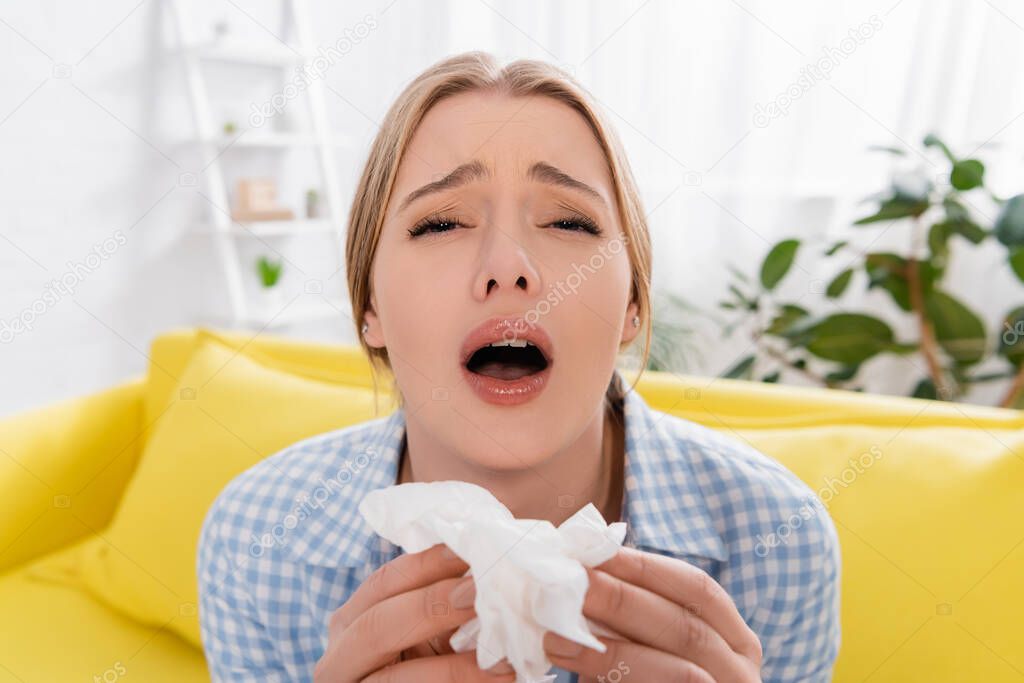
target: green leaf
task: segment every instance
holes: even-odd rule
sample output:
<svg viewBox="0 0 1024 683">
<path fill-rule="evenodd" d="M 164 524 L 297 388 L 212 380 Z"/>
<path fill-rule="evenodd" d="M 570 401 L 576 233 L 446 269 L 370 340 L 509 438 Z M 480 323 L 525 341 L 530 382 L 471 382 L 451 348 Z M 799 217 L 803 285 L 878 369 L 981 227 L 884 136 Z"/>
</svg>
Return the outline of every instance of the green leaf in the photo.
<svg viewBox="0 0 1024 683">
<path fill-rule="evenodd" d="M 829 247 L 824 253 L 825 256 L 832 256 L 849 243 L 843 239 L 843 241 L 839 241 Z"/>
<path fill-rule="evenodd" d="M 854 271 L 852 268 L 848 268 L 835 277 L 830 283 L 826 290 L 826 295 L 830 298 L 837 298 L 841 296 L 846 289 L 850 282 Z"/>
<path fill-rule="evenodd" d="M 872 151 L 881 151 L 901 156 L 905 156 L 906 152 L 901 148 L 896 147 L 892 146 L 876 145 L 871 145 L 866 148 Z"/>
<path fill-rule="evenodd" d="M 955 163 L 957 160 L 943 141 L 933 134 L 927 134 L 922 143 L 927 147 L 932 147 L 934 146 L 939 147 L 950 162 Z"/>
<path fill-rule="evenodd" d="M 760 275 L 761 283 L 765 289 L 771 291 L 787 274 L 793 263 L 800 244 L 799 240 L 790 239 L 778 243 L 769 252 L 762 265 Z"/>
<path fill-rule="evenodd" d="M 1024 282 L 1024 247 L 1018 247 L 1010 251 L 1008 259 L 1011 269 L 1022 282 Z"/>
<path fill-rule="evenodd" d="M 905 277 L 907 262 L 906 258 L 898 254 L 890 252 L 873 252 L 866 255 L 865 260 L 865 270 L 870 278 L 873 280 L 881 276 L 893 274 L 901 277 Z"/>
<path fill-rule="evenodd" d="M 1013 366 L 1020 367 L 1024 362 L 1024 305 L 1010 311 L 1004 318 L 1000 331 L 1000 341 L 997 352 L 1008 360 Z"/>
<path fill-rule="evenodd" d="M 1020 194 L 1008 199 L 1002 207 L 996 219 L 993 231 L 1000 242 L 1006 246 L 1015 247 L 1024 246 L 1024 194 Z"/>
<path fill-rule="evenodd" d="M 915 217 L 921 215 L 929 208 L 930 204 L 927 200 L 898 197 L 893 197 L 882 202 L 878 211 L 874 214 L 855 221 L 853 225 L 864 225 L 880 221 L 891 220 L 908 217 Z"/>
<path fill-rule="evenodd" d="M 953 196 L 949 196 L 943 199 L 943 207 L 945 211 L 947 221 L 954 222 L 970 221 L 970 216 L 966 207 Z"/>
<path fill-rule="evenodd" d="M 920 201 L 927 201 L 934 185 L 930 177 L 920 171 L 896 172 L 889 183 L 893 199 Z"/>
<path fill-rule="evenodd" d="M 888 292 L 898 306 L 905 311 L 911 311 L 909 292 L 906 276 L 906 259 L 896 254 L 890 253 L 870 253 L 865 258 L 864 265 L 869 281 L 868 289 L 879 287 Z"/>
<path fill-rule="evenodd" d="M 753 366 L 756 359 L 755 355 L 750 355 L 741 360 L 721 375 L 723 378 L 740 379 L 751 379 Z"/>
<path fill-rule="evenodd" d="M 268 288 L 274 286 L 277 282 L 280 276 L 283 266 L 283 261 L 274 262 L 262 255 L 257 261 L 256 266 L 263 286 Z"/>
<path fill-rule="evenodd" d="M 987 383 L 985 382 L 997 381 L 1012 378 L 1015 373 L 1011 372 L 1003 371 L 1001 372 L 997 372 L 983 373 L 968 377 L 963 377 L 963 383 L 968 384 Z"/>
<path fill-rule="evenodd" d="M 966 191 L 981 186 L 983 182 L 984 166 L 981 162 L 975 159 L 968 159 L 955 162 L 950 175 L 951 184 L 958 190 Z"/>
<path fill-rule="evenodd" d="M 972 221 L 944 221 L 934 224 L 929 232 L 928 241 L 933 254 L 948 254 L 948 238 L 953 235 L 959 235 L 975 245 L 979 244 L 989 235 L 986 230 Z"/>
<path fill-rule="evenodd" d="M 867 254 L 864 264 L 869 280 L 868 289 L 879 287 L 888 292 L 898 306 L 903 310 L 909 312 L 911 308 L 908 276 L 909 267 L 907 259 L 897 254 L 882 252 Z M 942 271 L 940 266 L 929 261 L 918 261 L 917 266 L 923 296 L 931 291 Z"/>
<path fill-rule="evenodd" d="M 806 318 L 809 314 L 807 310 L 792 304 L 783 304 L 780 311 L 773 319 L 765 331 L 765 333 L 777 336 L 785 336 L 788 331 L 799 321 Z"/>
<path fill-rule="evenodd" d="M 736 298 L 736 307 L 738 308 L 743 307 L 745 310 L 754 311 L 758 310 L 758 302 L 756 298 L 752 299 L 746 295 L 734 284 L 729 284 L 728 289 Z"/>
<path fill-rule="evenodd" d="M 963 237 L 975 245 L 980 243 L 987 237 L 988 233 L 985 229 L 970 220 L 953 223 L 952 227 L 953 232 Z"/>
<path fill-rule="evenodd" d="M 934 261 L 938 267 L 944 269 L 948 261 L 949 251 L 948 241 L 951 233 L 948 223 L 936 223 L 929 230 L 927 239 L 933 263 Z"/>
<path fill-rule="evenodd" d="M 934 400 L 938 400 L 938 394 L 932 378 L 924 378 L 917 383 L 911 397 Z"/>
<path fill-rule="evenodd" d="M 809 331 L 811 338 L 806 347 L 809 352 L 822 359 L 835 361 L 847 365 L 858 365 L 882 351 L 893 342 L 893 333 L 890 327 L 882 320 L 863 314 L 840 313 L 831 315 L 820 321 Z"/>
<path fill-rule="evenodd" d="M 825 377 L 826 381 L 830 383 L 838 383 L 848 381 L 855 377 L 860 368 L 860 365 L 844 365 L 838 369 L 829 373 Z"/>
<path fill-rule="evenodd" d="M 958 363 L 965 365 L 976 363 L 984 357 L 986 349 L 986 331 L 982 320 L 962 303 L 947 293 L 940 290 L 933 290 L 925 296 L 925 313 L 933 325 L 937 341 L 946 353 Z"/>
<path fill-rule="evenodd" d="M 917 351 L 920 346 L 916 343 L 908 343 L 894 342 L 887 346 L 885 350 L 898 355 L 906 355 Z"/>
</svg>

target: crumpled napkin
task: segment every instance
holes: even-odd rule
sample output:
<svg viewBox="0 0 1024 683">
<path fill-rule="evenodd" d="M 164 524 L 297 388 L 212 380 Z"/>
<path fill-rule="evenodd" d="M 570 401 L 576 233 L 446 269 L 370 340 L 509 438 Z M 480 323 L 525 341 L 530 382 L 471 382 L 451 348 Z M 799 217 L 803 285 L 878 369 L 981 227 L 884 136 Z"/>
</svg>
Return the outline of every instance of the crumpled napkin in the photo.
<svg viewBox="0 0 1024 683">
<path fill-rule="evenodd" d="M 608 525 L 594 505 L 589 503 L 556 528 L 548 520 L 515 519 L 511 512 L 485 488 L 461 481 L 405 483 L 372 491 L 361 501 L 358 509 L 376 533 L 412 554 L 443 542 L 468 564 L 476 585 L 475 609 L 477 616 L 460 627 L 448 641 L 457 653 L 476 648 L 478 667 L 486 669 L 506 658 L 517 674 L 516 683 L 541 683 L 555 679 L 546 674 L 552 665 L 545 655 L 542 642 L 544 632 L 549 630 L 603 653 L 606 647 L 591 632 L 609 636 L 612 632 L 585 618 L 581 610 L 589 582 L 584 566 L 596 566 L 611 558 L 624 541 L 627 526 L 622 521 Z"/>
</svg>

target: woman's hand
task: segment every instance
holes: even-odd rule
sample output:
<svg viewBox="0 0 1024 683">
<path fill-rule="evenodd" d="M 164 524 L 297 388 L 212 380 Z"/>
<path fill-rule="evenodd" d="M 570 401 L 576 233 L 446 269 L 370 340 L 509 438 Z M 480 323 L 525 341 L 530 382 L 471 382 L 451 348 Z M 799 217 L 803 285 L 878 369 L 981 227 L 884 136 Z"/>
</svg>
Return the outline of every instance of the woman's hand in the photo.
<svg viewBox="0 0 1024 683">
<path fill-rule="evenodd" d="M 475 590 L 471 577 L 461 578 L 469 566 L 441 543 L 419 553 L 404 554 L 380 567 L 364 581 L 345 603 L 331 615 L 327 649 L 315 667 L 313 680 L 319 683 L 416 683 L 485 681 L 489 683 L 511 683 L 515 676 L 504 661 L 491 670 L 503 673 L 482 672 L 477 666 L 475 650 L 455 655 L 447 644 L 448 636 L 459 626 L 475 616 L 473 605 Z"/>
<path fill-rule="evenodd" d="M 580 673 L 580 682 L 595 680 L 607 681 L 627 677 L 643 681 L 689 681 L 705 683 L 748 683 L 761 681 L 762 648 L 758 637 L 745 623 L 725 589 L 703 570 L 681 560 L 624 547 L 610 560 L 588 571 L 590 582 L 583 609 L 585 615 L 621 636 L 623 640 L 598 637 L 607 647 L 606 653 L 601 653 L 550 632 L 544 635 L 544 648 L 552 662 L 560 667 Z"/>
</svg>

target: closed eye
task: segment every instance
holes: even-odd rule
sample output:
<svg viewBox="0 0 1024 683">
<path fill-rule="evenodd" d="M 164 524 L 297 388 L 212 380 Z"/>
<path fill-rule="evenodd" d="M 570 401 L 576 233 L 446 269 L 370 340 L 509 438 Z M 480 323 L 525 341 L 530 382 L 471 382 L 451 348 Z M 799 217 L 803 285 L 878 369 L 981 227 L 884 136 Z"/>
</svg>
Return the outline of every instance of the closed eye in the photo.
<svg viewBox="0 0 1024 683">
<path fill-rule="evenodd" d="M 581 214 L 574 214 L 573 216 L 555 221 L 548 226 L 556 226 L 560 229 L 576 232 L 585 232 L 595 235 L 600 235 L 602 232 L 599 226 L 591 219 Z"/>
<path fill-rule="evenodd" d="M 424 219 L 408 230 L 410 237 L 414 238 L 427 233 L 441 233 L 448 232 L 455 228 L 464 225 L 458 219 L 439 215 L 433 215 Z M 591 219 L 581 214 L 574 215 L 548 223 L 546 227 L 551 227 L 570 232 L 584 232 L 595 235 L 603 234 L 601 228 Z"/>
<path fill-rule="evenodd" d="M 433 215 L 424 219 L 408 230 L 409 235 L 414 238 L 425 233 L 439 233 L 446 232 L 463 224 L 456 219 L 442 216 Z"/>
</svg>

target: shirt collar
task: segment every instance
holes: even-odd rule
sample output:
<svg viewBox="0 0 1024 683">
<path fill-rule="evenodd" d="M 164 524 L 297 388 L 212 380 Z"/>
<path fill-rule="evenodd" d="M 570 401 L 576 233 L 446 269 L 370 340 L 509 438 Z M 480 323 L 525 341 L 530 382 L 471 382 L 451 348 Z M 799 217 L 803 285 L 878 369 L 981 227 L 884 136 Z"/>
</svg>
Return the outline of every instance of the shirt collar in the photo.
<svg viewBox="0 0 1024 683">
<path fill-rule="evenodd" d="M 617 369 L 619 384 L 627 389 L 622 403 L 625 426 L 625 490 L 621 517 L 628 523 L 625 545 L 676 556 L 694 556 L 723 561 L 728 557 L 727 549 L 713 522 L 695 473 L 693 458 L 699 455 L 695 443 L 669 431 L 671 421 L 678 419 L 652 409 L 640 395 L 628 386 Z M 345 495 L 333 496 L 321 511 L 325 523 L 301 525 L 296 529 L 289 546 L 296 557 L 305 563 L 320 566 L 362 566 L 375 557 L 385 557 L 396 548 L 372 530 L 358 511 L 358 504 L 368 492 L 395 483 L 405 435 L 405 409 L 400 407 L 388 416 L 375 421 L 376 429 L 366 424 L 368 440 L 361 448 L 375 454 L 361 473 L 354 474 L 348 484 L 351 488 Z"/>
</svg>

